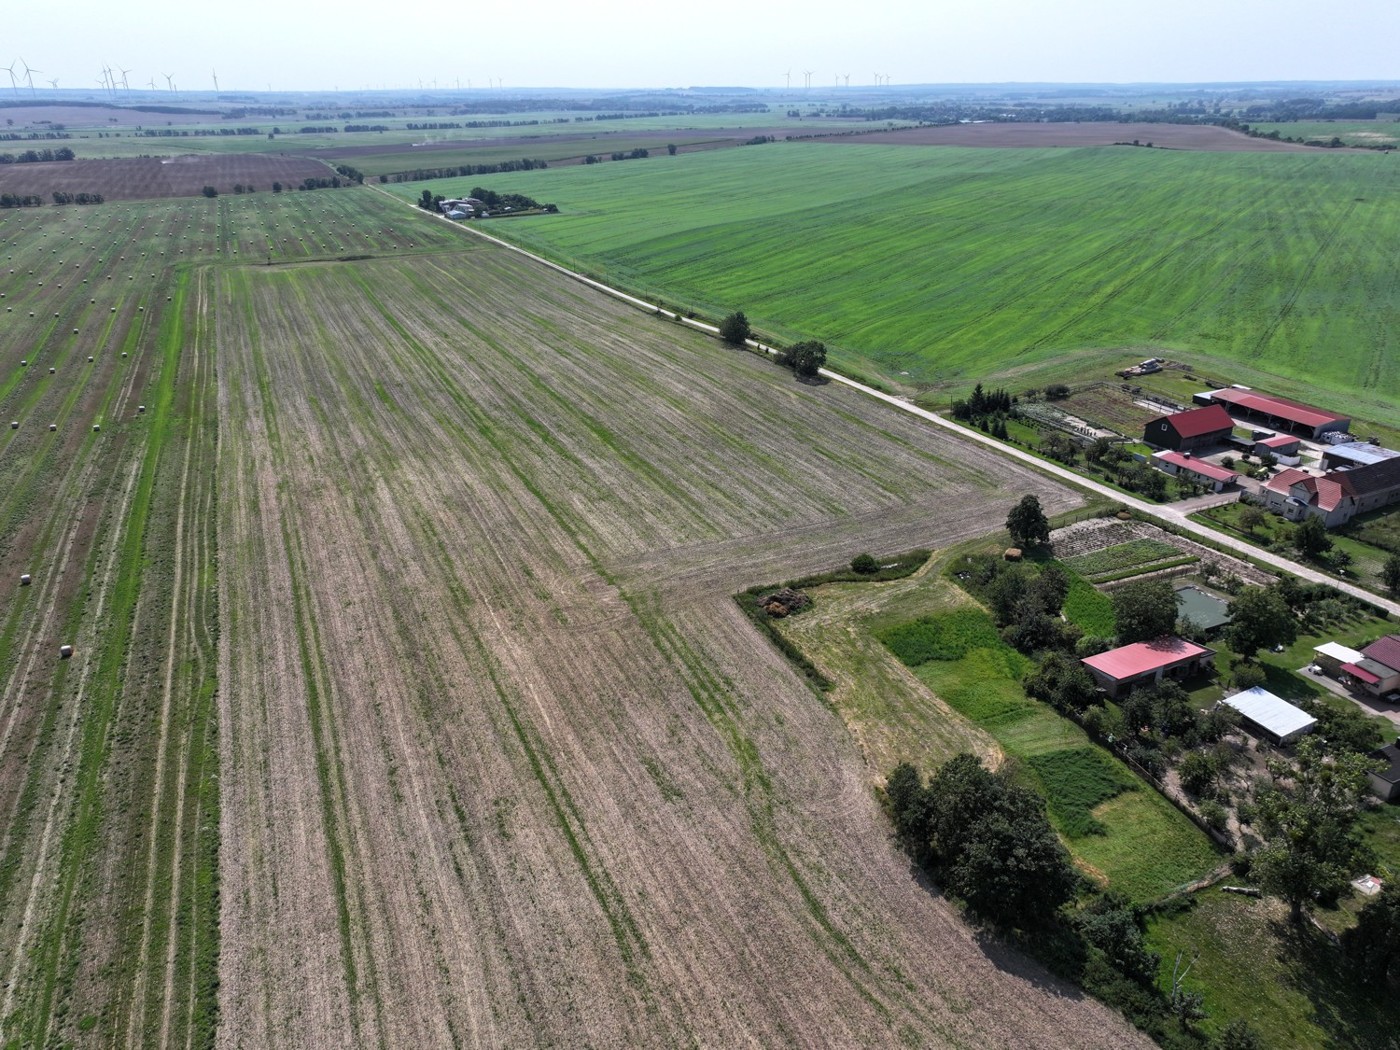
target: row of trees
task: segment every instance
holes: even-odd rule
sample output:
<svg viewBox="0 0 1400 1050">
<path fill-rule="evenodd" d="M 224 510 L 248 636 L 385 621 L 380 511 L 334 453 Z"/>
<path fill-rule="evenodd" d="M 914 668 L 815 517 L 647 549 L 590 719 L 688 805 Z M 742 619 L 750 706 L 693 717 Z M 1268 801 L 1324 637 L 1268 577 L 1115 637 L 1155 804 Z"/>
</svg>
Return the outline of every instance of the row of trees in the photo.
<svg viewBox="0 0 1400 1050">
<path fill-rule="evenodd" d="M 825 344 L 819 341 L 809 340 L 793 344 L 778 351 L 775 358 L 778 364 L 792 369 L 796 375 L 806 378 L 816 377 L 825 366 L 827 354 Z M 753 337 L 753 330 L 745 314 L 741 311 L 736 311 L 722 319 L 718 327 L 720 338 L 726 343 L 733 346 L 742 346 Z"/>
<path fill-rule="evenodd" d="M 71 161 L 75 159 L 75 153 L 71 148 L 65 147 L 54 149 L 26 150 L 16 154 L 12 153 L 0 153 L 0 164 L 16 164 L 63 161 Z"/>
<path fill-rule="evenodd" d="M 75 193 L 71 192 L 54 191 L 52 195 L 55 205 L 62 205 L 74 204 L 81 205 L 90 205 L 104 203 L 105 199 L 103 194 L 99 193 L 79 192 Z"/>
<path fill-rule="evenodd" d="M 6 192 L 0 194 L 0 209 L 7 209 L 27 207 L 41 207 L 44 203 L 43 196 L 36 194 L 18 194 Z"/>
<path fill-rule="evenodd" d="M 435 168 L 418 168 L 406 171 L 382 174 L 378 176 L 379 182 L 383 184 L 444 178 L 462 177 L 486 174 L 495 174 L 548 168 L 547 162 L 539 159 L 522 158 L 518 160 L 508 160 L 490 164 L 472 164 Z"/>
</svg>

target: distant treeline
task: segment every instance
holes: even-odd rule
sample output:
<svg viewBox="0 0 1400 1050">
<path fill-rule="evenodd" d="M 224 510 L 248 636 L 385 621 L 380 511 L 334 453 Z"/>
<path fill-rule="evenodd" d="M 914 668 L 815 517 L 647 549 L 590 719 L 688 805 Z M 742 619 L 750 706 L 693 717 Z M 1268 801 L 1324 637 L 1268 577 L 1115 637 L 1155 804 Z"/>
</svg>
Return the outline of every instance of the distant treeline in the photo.
<svg viewBox="0 0 1400 1050">
<path fill-rule="evenodd" d="M 0 194 L 0 209 L 6 209 L 28 207 L 41 207 L 44 202 L 42 196 L 30 194 L 14 194 L 6 192 Z"/>
<path fill-rule="evenodd" d="M 56 129 L 40 132 L 27 132 L 23 133 L 11 132 L 0 133 L 0 141 L 27 141 L 50 140 L 64 140 L 72 138 L 71 134 Z"/>
<path fill-rule="evenodd" d="M 462 165 L 437 168 L 422 168 L 406 171 L 380 175 L 379 183 L 398 183 L 440 178 L 444 178 L 534 170 L 547 168 L 548 164 L 544 160 L 523 158 L 519 160 L 509 160 L 493 164 Z"/>
<path fill-rule="evenodd" d="M 70 148 L 62 147 L 57 149 L 26 150 L 18 154 L 0 153 L 0 164 L 31 163 L 61 161 L 71 161 L 75 159 L 74 151 Z"/>
<path fill-rule="evenodd" d="M 304 119 L 311 121 L 347 121 L 361 119 L 392 118 L 396 115 L 391 111 L 375 110 L 377 111 L 346 111 L 335 114 L 323 113 L 307 113 Z"/>
<path fill-rule="evenodd" d="M 221 115 L 223 119 L 230 120 L 243 119 L 249 117 L 271 117 L 294 116 L 299 112 L 294 108 L 271 106 L 258 106 L 256 107 L 244 107 L 228 110 Z"/>
<path fill-rule="evenodd" d="M 60 205 L 73 204 L 82 205 L 99 204 L 104 203 L 105 197 L 100 193 L 92 193 L 84 192 L 74 193 L 70 192 L 54 191 L 52 197 L 55 204 Z"/>
<path fill-rule="evenodd" d="M 143 129 L 134 133 L 139 137 L 209 137 L 232 136 L 259 136 L 263 134 L 262 128 L 252 127 L 238 127 L 201 130 L 192 130 L 172 128 Z"/>
</svg>

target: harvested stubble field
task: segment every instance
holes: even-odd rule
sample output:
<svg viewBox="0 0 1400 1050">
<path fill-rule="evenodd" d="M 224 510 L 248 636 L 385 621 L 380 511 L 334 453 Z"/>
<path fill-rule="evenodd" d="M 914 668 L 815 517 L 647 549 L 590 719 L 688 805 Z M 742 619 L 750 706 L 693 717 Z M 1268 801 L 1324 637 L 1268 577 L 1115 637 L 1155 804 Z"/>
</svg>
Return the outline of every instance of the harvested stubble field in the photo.
<svg viewBox="0 0 1400 1050">
<path fill-rule="evenodd" d="M 893 849 L 859 754 L 839 721 L 747 621 L 729 596 L 743 584 L 840 563 L 860 549 L 942 544 L 981 531 L 1024 491 L 1061 510 L 1077 497 L 841 388 L 802 385 L 769 364 L 615 303 L 494 248 L 308 266 L 244 265 L 219 249 L 231 229 L 223 200 L 0 216 L 0 246 L 16 269 L 0 285 L 25 318 L 4 344 L 0 411 L 23 422 L 0 439 L 1 688 L 0 957 L 7 961 L 0 1040 L 39 1045 L 621 1045 L 721 1044 L 1136 1045 L 1122 1021 L 969 931 Z M 274 222 L 321 199 L 356 203 L 355 225 L 429 241 L 438 227 L 367 192 L 256 200 Z M 101 281 L 135 251 L 167 254 L 154 279 Z M 41 368 L 18 368 L 21 346 Z"/>
<path fill-rule="evenodd" d="M 1210 373 L 1273 389 L 1267 373 L 1294 379 L 1310 403 L 1347 403 L 1356 414 L 1383 422 L 1399 419 L 1393 391 L 1400 385 L 1400 328 L 1389 322 L 1400 308 L 1400 259 L 1373 247 L 1400 232 L 1400 210 L 1393 207 L 1400 167 L 1382 153 L 1329 150 L 1273 154 L 1129 149 L 928 149 L 782 142 L 647 162 L 513 173 L 491 185 L 557 203 L 562 214 L 492 222 L 490 232 L 652 297 L 720 317 L 737 308 L 775 339 L 824 339 L 837 365 L 909 385 L 972 382 L 1082 354 L 1076 374 L 1095 374 L 1106 349 L 1212 361 Z M 443 194 L 466 191 L 476 179 L 393 186 L 410 201 L 427 185 Z"/>
<path fill-rule="evenodd" d="M 221 193 L 232 193 L 236 184 L 255 187 L 258 191 L 269 192 L 276 181 L 292 189 L 306 178 L 326 178 L 333 174 L 323 163 L 304 157 L 248 153 L 240 154 L 83 159 L 61 162 L 0 165 L 0 192 L 42 196 L 47 202 L 54 191 L 99 193 L 109 200 L 137 200 L 200 195 L 204 186 L 213 186 Z"/>
</svg>

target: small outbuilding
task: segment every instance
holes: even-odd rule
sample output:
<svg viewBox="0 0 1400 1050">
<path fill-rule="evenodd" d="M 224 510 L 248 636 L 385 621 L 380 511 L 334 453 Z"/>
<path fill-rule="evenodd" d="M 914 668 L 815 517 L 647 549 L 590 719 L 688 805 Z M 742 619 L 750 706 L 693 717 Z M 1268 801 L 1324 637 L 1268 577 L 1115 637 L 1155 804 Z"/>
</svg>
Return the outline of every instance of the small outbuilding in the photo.
<svg viewBox="0 0 1400 1050">
<path fill-rule="evenodd" d="M 1305 711 L 1260 687 L 1254 687 L 1224 699 L 1223 703 L 1239 712 L 1245 727 L 1255 735 L 1265 738 L 1278 745 L 1287 744 L 1313 731 L 1318 721 Z"/>
<path fill-rule="evenodd" d="M 1364 658 L 1361 652 L 1336 642 L 1327 642 L 1314 648 L 1314 664 L 1330 677 L 1339 678 L 1342 673 L 1341 669 L 1343 665 L 1350 663 L 1354 664 Z"/>
<path fill-rule="evenodd" d="M 1389 802 L 1400 798 L 1400 738 L 1371 752 L 1370 757 L 1385 765 L 1367 776 L 1373 793 L 1383 800 Z"/>
<path fill-rule="evenodd" d="M 1204 670 L 1215 654 L 1214 649 L 1174 636 L 1165 636 L 1152 641 L 1135 643 L 1082 659 L 1083 663 L 1101 688 L 1114 699 L 1136 687 L 1163 681 L 1163 677 L 1185 678 Z"/>
</svg>

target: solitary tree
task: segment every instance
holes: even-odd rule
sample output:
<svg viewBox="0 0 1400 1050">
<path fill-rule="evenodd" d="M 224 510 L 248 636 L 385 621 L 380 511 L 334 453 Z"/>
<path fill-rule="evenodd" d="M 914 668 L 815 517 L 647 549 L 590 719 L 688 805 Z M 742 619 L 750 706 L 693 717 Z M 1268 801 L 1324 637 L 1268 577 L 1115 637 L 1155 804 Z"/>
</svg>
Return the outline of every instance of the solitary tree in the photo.
<svg viewBox="0 0 1400 1050">
<path fill-rule="evenodd" d="M 1296 549 L 1307 558 L 1317 558 L 1331 549 L 1333 544 L 1324 524 L 1320 518 L 1310 515 L 1299 524 L 1294 533 L 1293 542 Z"/>
<path fill-rule="evenodd" d="M 205 185 L 202 189 L 202 193 L 205 197 L 210 198 L 217 197 L 218 193 L 217 189 L 211 185 Z"/>
<path fill-rule="evenodd" d="M 744 313 L 739 310 L 728 315 L 720 322 L 719 333 L 722 340 L 732 345 L 741 346 L 751 337 L 751 327 Z"/>
<path fill-rule="evenodd" d="M 1050 533 L 1049 524 L 1037 497 L 1031 493 L 1021 499 L 1009 512 L 1006 522 L 1006 527 L 1011 536 L 1013 543 L 1024 546 L 1048 542 Z"/>
<path fill-rule="evenodd" d="M 1150 580 L 1128 584 L 1115 591 L 1111 598 L 1119 643 L 1124 645 L 1154 639 L 1173 632 L 1177 618 L 1177 595 L 1167 580 Z"/>
<path fill-rule="evenodd" d="M 1228 609 L 1231 618 L 1227 636 L 1231 648 L 1242 657 L 1253 658 L 1259 650 L 1278 644 L 1287 645 L 1294 643 L 1298 634 L 1296 619 L 1282 598 L 1272 590 L 1261 587 L 1246 587 L 1237 594 L 1230 603 Z"/>
<path fill-rule="evenodd" d="M 816 341 L 804 341 L 790 346 L 781 357 L 781 362 L 792 368 L 797 375 L 807 377 L 815 377 L 826 362 L 826 349 L 823 343 Z"/>
<path fill-rule="evenodd" d="M 1250 535 L 1268 519 L 1265 512 L 1256 506 L 1247 504 L 1241 509 L 1239 517 L 1239 523 Z"/>
</svg>

